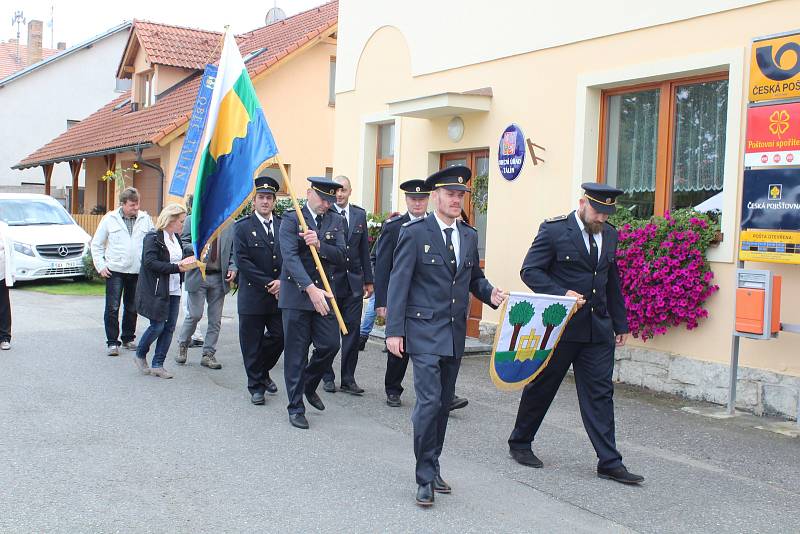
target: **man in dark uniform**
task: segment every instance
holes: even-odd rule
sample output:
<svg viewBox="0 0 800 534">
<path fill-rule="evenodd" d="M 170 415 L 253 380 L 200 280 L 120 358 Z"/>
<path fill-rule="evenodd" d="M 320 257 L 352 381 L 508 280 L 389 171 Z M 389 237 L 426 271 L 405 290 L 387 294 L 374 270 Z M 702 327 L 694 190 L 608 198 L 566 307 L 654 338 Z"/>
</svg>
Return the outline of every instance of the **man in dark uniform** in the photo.
<svg viewBox="0 0 800 534">
<path fill-rule="evenodd" d="M 307 203 L 301 211 L 309 229 L 302 232 L 295 210 L 286 211 L 279 233 L 280 246 L 283 256 L 279 302 L 281 308 L 285 341 L 284 374 L 289 402 L 287 407 L 291 425 L 303 429 L 310 428 L 305 416 L 304 393 L 311 406 L 324 411 L 324 404 L 315 390 L 340 347 L 338 322 L 327 300 L 333 297 L 324 288 L 309 247 L 315 247 L 331 286 L 334 268 L 345 268 L 346 248 L 343 217 L 329 209 L 334 202 L 340 185 L 326 178 L 310 177 L 311 186 L 307 191 Z M 308 348 L 313 343 L 315 350 L 309 362 Z"/>
<path fill-rule="evenodd" d="M 378 315 L 386 318 L 386 296 L 388 292 L 389 279 L 394 260 L 394 252 L 403 223 L 425 217 L 429 201 L 430 191 L 424 180 L 413 179 L 400 183 L 400 188 L 404 193 L 407 210 L 405 214 L 396 216 L 385 221 L 373 252 L 375 267 L 375 308 Z M 409 359 L 405 353 L 400 359 L 389 353 L 387 357 L 387 367 L 385 375 L 385 390 L 387 397 L 386 404 L 391 407 L 401 407 L 400 397 L 403 391 L 402 382 L 406 372 Z M 454 395 L 450 410 L 460 409 L 468 405 L 468 400 Z"/>
<path fill-rule="evenodd" d="M 343 216 L 346 246 L 345 269 L 336 269 L 333 274 L 333 287 L 343 319 L 349 334 L 341 336 L 341 391 L 359 396 L 365 392 L 355 381 L 355 372 L 358 360 L 360 325 L 364 298 L 369 298 L 373 291 L 373 277 L 367 229 L 367 215 L 364 209 L 348 202 L 352 191 L 350 180 L 345 176 L 337 176 L 333 180 L 341 186 L 336 192 L 336 204 L 330 209 Z M 335 376 L 332 366 L 327 369 L 323 379 L 323 387 L 325 391 L 336 392 L 334 381 Z"/>
<path fill-rule="evenodd" d="M 617 230 L 606 221 L 615 210 L 616 198 L 622 191 L 603 184 L 585 183 L 578 209 L 567 215 L 553 218 L 542 223 L 521 268 L 521 278 L 530 289 L 538 293 L 575 296 L 579 307 L 566 327 L 549 364 L 540 375 L 524 388 L 521 399 L 514 429 L 508 441 L 511 455 L 517 462 L 532 467 L 542 467 L 543 463 L 532 452 L 532 441 L 569 367 L 573 366 L 581 415 L 586 430 L 598 456 L 597 473 L 599 477 L 629 484 L 642 483 L 643 477 L 630 473 L 623 464 L 615 442 L 612 377 L 615 346 L 623 346 L 629 331 L 616 262 Z"/>
<path fill-rule="evenodd" d="M 451 493 L 451 487 L 441 478 L 439 461 L 444 441 L 449 412 L 465 342 L 470 292 L 482 301 L 496 308 L 506 299 L 506 293 L 488 283 L 480 266 L 477 245 L 478 237 L 475 229 L 458 220 L 471 174 L 468 168 L 456 165 L 434 173 L 425 181 L 432 192 L 434 212 L 424 218 L 405 223 L 400 233 L 389 282 L 386 335 L 388 350 L 399 359 L 406 351 L 414 367 L 414 384 L 417 400 L 412 416 L 416 464 L 417 504 L 428 507 L 434 503 L 434 492 Z"/>
<path fill-rule="evenodd" d="M 283 327 L 277 298 L 280 292 L 281 282 L 279 278 L 282 265 L 280 246 L 277 237 L 282 219 L 273 213 L 277 193 L 279 186 L 277 181 L 269 177 L 258 177 L 255 182 L 256 191 L 253 202 L 254 210 L 251 215 L 238 221 L 234 226 L 234 251 L 236 263 L 239 268 L 237 302 L 239 317 L 239 340 L 252 403 L 258 405 L 265 404 L 265 393 L 275 394 L 278 388 L 268 373 L 278 361 L 284 345 Z"/>
</svg>

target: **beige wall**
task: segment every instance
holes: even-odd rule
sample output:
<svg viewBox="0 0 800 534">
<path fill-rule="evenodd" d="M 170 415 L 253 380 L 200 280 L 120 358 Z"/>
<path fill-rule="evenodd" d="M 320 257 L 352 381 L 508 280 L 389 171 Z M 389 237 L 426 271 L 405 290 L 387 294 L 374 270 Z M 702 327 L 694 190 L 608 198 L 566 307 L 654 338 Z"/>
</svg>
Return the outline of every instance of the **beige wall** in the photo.
<svg viewBox="0 0 800 534">
<path fill-rule="evenodd" d="M 465 134 L 459 143 L 450 142 L 445 132 L 449 117 L 434 120 L 403 118 L 398 120 L 398 153 L 395 157 L 395 185 L 405 179 L 424 176 L 438 167 L 438 152 L 490 148 L 490 206 L 488 216 L 486 274 L 497 286 L 513 290 L 525 289 L 519 278 L 519 267 L 542 218 L 569 212 L 575 205 L 574 181 L 581 178 L 575 155 L 579 79 L 598 72 L 650 65 L 727 49 L 748 65 L 751 38 L 800 28 L 800 12 L 794 2 L 773 2 L 754 6 L 445 71 L 412 77 L 406 38 L 395 28 L 383 27 L 372 36 L 358 59 L 355 90 L 337 94 L 335 172 L 373 180 L 368 171 L 371 144 L 361 136 L 372 135 L 367 122 L 388 119 L 386 103 L 450 91 L 459 92 L 491 85 L 494 94 L 490 112 L 464 114 Z M 644 346 L 711 361 L 728 362 L 733 318 L 733 281 L 735 265 L 729 260 L 712 264 L 721 289 L 708 303 L 711 318 L 694 331 L 679 329 Z M 546 148 L 545 164 L 534 167 L 528 160 L 518 180 L 506 183 L 497 170 L 497 145 L 501 131 L 511 122 L 519 123 L 527 137 Z M 797 337 L 784 333 L 779 340 L 742 343 L 741 364 L 800 376 Z M 800 323 L 800 307 L 787 297 L 800 291 L 800 274 L 797 267 L 768 265 L 784 277 L 783 321 Z M 739 190 L 743 168 L 739 162 L 736 172 L 726 176 L 726 189 Z M 740 160 L 745 127 L 743 119 L 738 137 L 739 154 L 727 154 Z M 740 86 L 746 83 L 747 67 L 730 82 Z M 743 114 L 747 102 L 729 102 L 735 113 Z M 497 314 L 484 306 L 484 320 L 497 321 Z M 584 127 L 597 129 L 596 114 Z M 354 183 L 356 198 L 365 187 Z M 723 214 L 726 218 L 737 217 L 736 212 Z M 726 234 L 725 240 L 734 240 L 737 236 Z"/>
<path fill-rule="evenodd" d="M 281 160 L 290 166 L 290 175 L 295 192 L 300 197 L 304 197 L 308 184 L 306 178 L 310 176 L 324 176 L 326 167 L 333 167 L 334 108 L 328 105 L 328 86 L 330 58 L 336 54 L 336 45 L 321 43 L 299 54 L 284 65 L 256 81 L 255 88 L 266 118 L 279 148 Z M 166 174 L 165 187 L 165 199 L 185 136 L 181 135 L 164 148 L 162 164 Z M 187 195 L 192 192 L 200 155 L 198 155 L 187 191 Z"/>
<path fill-rule="evenodd" d="M 163 65 L 156 65 L 155 72 L 155 93 L 158 95 L 195 72 L 193 70 Z"/>
</svg>

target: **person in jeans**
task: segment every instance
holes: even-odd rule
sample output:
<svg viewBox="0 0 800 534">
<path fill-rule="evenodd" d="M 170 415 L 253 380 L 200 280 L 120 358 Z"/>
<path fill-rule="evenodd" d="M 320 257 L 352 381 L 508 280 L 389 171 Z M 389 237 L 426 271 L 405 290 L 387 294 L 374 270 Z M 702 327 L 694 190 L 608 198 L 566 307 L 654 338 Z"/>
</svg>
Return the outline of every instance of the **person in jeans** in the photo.
<svg viewBox="0 0 800 534">
<path fill-rule="evenodd" d="M 136 350 L 135 362 L 137 367 L 142 373 L 168 379 L 174 377 L 162 367 L 173 336 L 180 307 L 180 298 L 182 290 L 183 273 L 194 267 L 195 260 L 190 243 L 184 243 L 180 238 L 186 216 L 186 209 L 178 203 L 171 203 L 164 208 L 158 217 L 155 230 L 148 233 L 144 239 L 140 274 L 138 280 L 136 295 L 136 308 L 138 313 L 150 320 L 150 325 L 142 336 Z M 150 369 L 148 367 L 146 357 L 154 341 L 156 345 Z"/>
<path fill-rule="evenodd" d="M 221 369 L 222 365 L 215 359 L 216 345 L 219 336 L 225 295 L 230 291 L 230 285 L 236 275 L 236 268 L 233 258 L 232 225 L 221 232 L 220 238 L 212 240 L 206 261 L 205 280 L 198 270 L 192 270 L 185 275 L 186 311 L 183 323 L 178 334 L 179 351 L 175 358 L 176 363 L 185 364 L 188 357 L 188 350 L 198 323 L 202 319 L 204 304 L 208 307 L 208 321 L 203 346 L 201 365 L 213 369 Z M 192 243 L 191 224 L 191 216 L 187 216 L 181 236 L 183 243 Z"/>
<path fill-rule="evenodd" d="M 106 281 L 106 294 L 104 318 L 107 348 L 107 355 L 118 356 L 120 344 L 130 350 L 136 350 L 135 335 L 137 316 L 135 305 L 135 297 L 142 252 L 142 243 L 145 235 L 154 228 L 149 214 L 139 209 L 139 194 L 135 188 L 129 187 L 120 192 L 118 209 L 108 212 L 102 219 L 91 242 L 92 259 L 96 270 Z M 120 301 L 122 301 L 123 311 L 121 339 L 119 319 Z"/>
<path fill-rule="evenodd" d="M 7 226 L 4 222 L 0 221 L 0 350 L 9 350 L 11 347 L 11 306 L 8 288 L 14 285 L 14 271 L 12 262 L 14 249 L 7 230 Z"/>
</svg>

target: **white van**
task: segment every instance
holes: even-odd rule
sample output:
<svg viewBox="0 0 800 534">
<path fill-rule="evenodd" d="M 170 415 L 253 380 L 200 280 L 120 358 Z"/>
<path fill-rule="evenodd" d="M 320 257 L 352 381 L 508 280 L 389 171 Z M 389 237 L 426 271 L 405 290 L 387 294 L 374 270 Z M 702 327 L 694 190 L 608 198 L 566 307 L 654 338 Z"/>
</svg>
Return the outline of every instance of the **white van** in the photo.
<svg viewBox="0 0 800 534">
<path fill-rule="evenodd" d="M 13 262 L 16 280 L 21 281 L 49 278 L 79 277 L 83 275 L 83 257 L 88 251 L 91 236 L 80 227 L 57 200 L 47 195 L 33 194 L 0 193 L 0 219 L 8 224 L 8 232 L 13 243 L 14 253 Z"/>
</svg>

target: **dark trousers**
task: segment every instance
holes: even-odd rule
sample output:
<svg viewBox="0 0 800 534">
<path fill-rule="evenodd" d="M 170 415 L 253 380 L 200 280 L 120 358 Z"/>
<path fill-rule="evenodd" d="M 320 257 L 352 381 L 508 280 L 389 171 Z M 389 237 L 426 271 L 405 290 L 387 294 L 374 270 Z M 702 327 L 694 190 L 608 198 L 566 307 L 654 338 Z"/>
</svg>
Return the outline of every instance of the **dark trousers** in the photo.
<svg viewBox="0 0 800 534">
<path fill-rule="evenodd" d="M 120 336 L 119 313 L 121 300 L 123 311 L 121 341 L 125 342 L 134 341 L 137 317 L 135 298 L 138 274 L 132 273 L 120 273 L 112 271 L 110 277 L 106 279 L 106 291 L 104 321 L 108 346 L 115 345 L 120 345 Z"/>
<path fill-rule="evenodd" d="M 430 483 L 440 471 L 439 460 L 443 446 L 449 414 L 449 408 L 453 399 L 456 381 L 461 362 L 461 358 L 428 354 L 411 354 L 410 358 L 414 369 L 414 386 L 416 394 L 416 403 L 412 413 L 414 451 L 416 459 L 416 480 L 419 485 Z"/>
<path fill-rule="evenodd" d="M 621 465 L 621 454 L 616 450 L 612 378 L 614 359 L 614 343 L 580 343 L 561 341 L 554 352 L 550 362 L 540 375 L 526 386 L 523 391 L 514 428 L 508 442 L 511 449 L 531 449 L 531 444 L 571 363 L 573 367 L 581 415 L 584 426 L 598 457 L 598 468 L 613 468 Z"/>
<path fill-rule="evenodd" d="M 167 352 L 171 343 L 180 309 L 180 295 L 169 295 L 169 310 L 167 319 L 163 321 L 156 321 L 150 320 L 150 324 L 143 334 L 137 347 L 136 354 L 138 358 L 145 359 L 154 340 L 156 344 L 151 364 L 151 368 L 161 368 L 166 358 Z"/>
<path fill-rule="evenodd" d="M 239 340 L 250 393 L 265 393 L 269 371 L 273 369 L 279 359 L 284 347 L 284 334 L 280 311 L 275 313 L 258 315 L 244 314 L 239 314 Z M 264 334 L 266 329 L 269 335 Z"/>
<path fill-rule="evenodd" d="M 358 348 L 360 333 L 361 316 L 363 304 L 363 298 L 350 296 L 344 297 L 337 297 L 337 303 L 348 331 L 348 335 L 341 335 L 341 384 L 350 384 L 355 382 L 354 376 L 358 360 L 359 353 Z M 334 381 L 335 375 L 333 368 L 333 360 L 323 376 L 323 380 L 328 381 Z"/>
<path fill-rule="evenodd" d="M 291 309 L 282 309 L 282 317 L 285 343 L 284 354 L 284 375 L 289 403 L 287 407 L 289 414 L 305 413 L 305 406 L 302 399 L 304 393 L 314 393 L 324 373 L 328 369 L 340 346 L 338 324 L 335 315 L 331 312 L 324 316 L 314 311 Z M 312 342 L 315 350 L 310 361 L 307 355 Z"/>
<path fill-rule="evenodd" d="M 0 280 L 0 342 L 5 341 L 11 341 L 11 327 L 12 323 L 11 310 L 9 291 L 4 278 Z"/>
<path fill-rule="evenodd" d="M 387 359 L 387 365 L 385 375 L 385 389 L 386 395 L 401 395 L 404 390 L 402 384 L 407 368 L 409 361 L 409 356 L 405 353 L 401 359 L 388 352 Z"/>
</svg>

